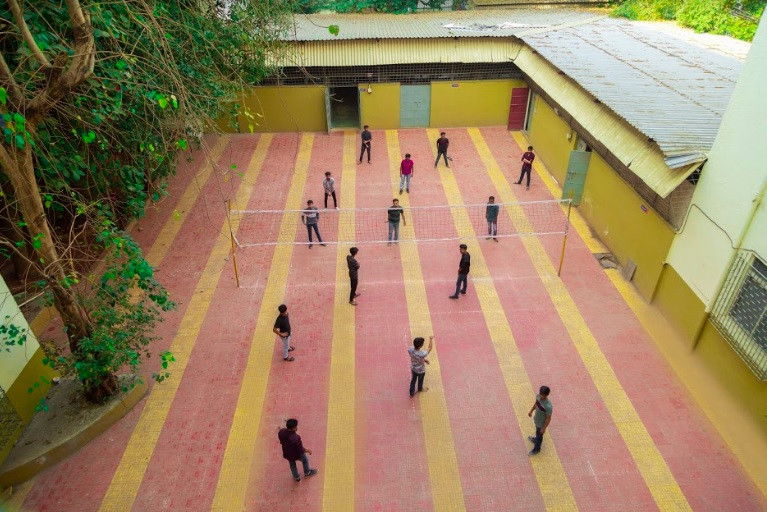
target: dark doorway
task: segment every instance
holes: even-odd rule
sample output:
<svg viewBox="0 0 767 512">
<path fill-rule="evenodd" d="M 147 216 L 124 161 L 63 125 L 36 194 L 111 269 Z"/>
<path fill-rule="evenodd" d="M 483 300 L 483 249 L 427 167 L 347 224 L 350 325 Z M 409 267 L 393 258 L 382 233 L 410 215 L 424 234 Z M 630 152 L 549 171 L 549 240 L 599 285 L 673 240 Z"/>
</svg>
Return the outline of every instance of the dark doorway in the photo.
<svg viewBox="0 0 767 512">
<path fill-rule="evenodd" d="M 359 93 L 357 87 L 330 87 L 328 90 L 329 116 L 328 120 L 330 129 L 339 128 L 359 128 Z"/>
</svg>

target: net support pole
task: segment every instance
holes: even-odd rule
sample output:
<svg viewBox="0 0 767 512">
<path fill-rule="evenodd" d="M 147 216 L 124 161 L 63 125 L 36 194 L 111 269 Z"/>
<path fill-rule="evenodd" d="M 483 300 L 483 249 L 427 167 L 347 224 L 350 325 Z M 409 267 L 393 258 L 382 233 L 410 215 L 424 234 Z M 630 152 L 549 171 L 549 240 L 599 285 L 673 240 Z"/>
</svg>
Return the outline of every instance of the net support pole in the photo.
<svg viewBox="0 0 767 512">
<path fill-rule="evenodd" d="M 572 198 L 568 200 L 565 230 L 562 243 L 561 251 L 557 273 L 557 276 L 560 277 L 563 265 L 565 253 L 566 244 L 569 230 L 571 209 L 572 207 Z"/>
<path fill-rule="evenodd" d="M 227 200 L 226 204 L 227 208 L 227 218 L 229 233 L 230 234 L 231 252 L 232 260 L 236 283 L 237 288 L 240 288 L 240 282 L 236 257 L 236 244 L 232 228 L 230 213 L 231 209 L 230 204 L 230 200 Z"/>
</svg>

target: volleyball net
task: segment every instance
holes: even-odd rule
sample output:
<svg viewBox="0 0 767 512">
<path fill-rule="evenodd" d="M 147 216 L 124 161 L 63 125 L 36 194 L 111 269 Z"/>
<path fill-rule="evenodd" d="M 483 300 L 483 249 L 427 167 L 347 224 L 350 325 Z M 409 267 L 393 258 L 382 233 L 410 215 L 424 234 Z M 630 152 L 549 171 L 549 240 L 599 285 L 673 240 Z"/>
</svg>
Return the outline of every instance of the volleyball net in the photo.
<svg viewBox="0 0 767 512">
<path fill-rule="evenodd" d="M 323 243 L 353 245 L 389 243 L 393 234 L 401 242 L 430 242 L 464 240 L 479 238 L 504 238 L 526 236 L 564 236 L 568 229 L 568 218 L 562 207 L 570 203 L 566 200 L 545 200 L 511 203 L 495 203 L 488 209 L 489 203 L 458 205 L 411 206 L 403 207 L 399 216 L 391 210 L 392 205 L 374 208 L 297 210 L 229 210 L 232 226 L 232 238 L 238 248 L 289 244 L 302 245 L 319 243 L 317 231 Z M 390 220 L 399 218 L 395 226 L 390 226 Z M 316 222 L 316 230 L 308 227 Z"/>
</svg>

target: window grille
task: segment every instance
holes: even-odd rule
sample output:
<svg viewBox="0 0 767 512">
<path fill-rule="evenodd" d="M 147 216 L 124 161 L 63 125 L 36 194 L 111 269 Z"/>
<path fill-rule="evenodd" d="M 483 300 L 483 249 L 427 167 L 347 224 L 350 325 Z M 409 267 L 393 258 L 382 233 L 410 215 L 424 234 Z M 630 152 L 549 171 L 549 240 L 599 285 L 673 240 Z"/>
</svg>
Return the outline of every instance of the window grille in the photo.
<svg viewBox="0 0 767 512">
<path fill-rule="evenodd" d="M 397 82 L 403 84 L 427 84 L 433 81 L 497 79 L 522 79 L 522 74 L 518 67 L 510 62 L 505 63 L 434 63 L 369 66 L 307 67 L 285 67 L 262 81 L 259 85 L 324 85 L 333 87 L 354 86 L 371 83 Z"/>
<path fill-rule="evenodd" d="M 729 271 L 723 288 L 712 309 L 711 317 L 714 324 L 732 347 L 741 357 L 760 380 L 767 380 L 767 265 L 750 251 L 741 251 L 736 257 Z"/>
</svg>

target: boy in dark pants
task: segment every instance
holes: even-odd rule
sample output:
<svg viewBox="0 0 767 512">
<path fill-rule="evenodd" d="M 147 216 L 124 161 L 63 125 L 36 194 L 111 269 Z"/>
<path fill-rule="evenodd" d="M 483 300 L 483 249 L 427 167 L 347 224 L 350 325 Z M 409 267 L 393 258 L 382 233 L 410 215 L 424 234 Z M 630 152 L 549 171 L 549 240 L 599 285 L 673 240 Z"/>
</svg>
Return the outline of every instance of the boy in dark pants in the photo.
<svg viewBox="0 0 767 512">
<path fill-rule="evenodd" d="M 327 245 L 322 240 L 318 227 L 319 213 L 319 209 L 313 205 L 313 200 L 308 200 L 306 208 L 302 212 L 301 218 L 307 229 L 309 245 L 307 246 L 311 249 L 313 245 L 312 231 L 314 231 L 321 246 Z"/>
<path fill-rule="evenodd" d="M 354 299 L 360 295 L 356 293 L 358 282 L 358 271 L 360 267 L 359 263 L 356 260 L 356 255 L 358 251 L 358 247 L 353 247 L 349 249 L 350 254 L 346 256 L 350 280 L 350 287 L 349 304 L 353 305 L 357 305 Z"/>
<path fill-rule="evenodd" d="M 278 433 L 278 438 L 281 444 L 284 458 L 288 460 L 291 472 L 295 481 L 299 482 L 301 478 L 298 472 L 296 463 L 300 460 L 302 463 L 305 477 L 310 477 L 317 474 L 317 470 L 310 467 L 307 454 L 312 455 L 312 451 L 303 447 L 301 437 L 296 433 L 298 421 L 292 418 L 286 421 L 286 428 L 280 429 Z"/>
<path fill-rule="evenodd" d="M 365 125 L 361 134 L 361 150 L 359 159 L 359 163 L 362 163 L 364 153 L 367 152 L 367 161 L 370 165 L 371 161 L 371 145 L 372 135 L 370 131 L 368 130 L 369 126 Z"/>
<path fill-rule="evenodd" d="M 499 205 L 495 204 L 495 200 L 494 196 L 490 196 L 487 203 L 486 208 L 486 217 L 488 228 L 487 239 L 492 238 L 498 243 L 497 234 L 497 220 L 499 212 Z"/>
<path fill-rule="evenodd" d="M 535 155 L 533 152 L 533 147 L 528 145 L 527 151 L 523 154 L 521 159 L 523 163 L 520 175 L 518 181 L 514 184 L 521 184 L 521 183 L 526 174 L 526 190 L 529 190 L 530 184 L 530 180 L 532 165 L 533 160 L 535 159 Z"/>
<path fill-rule="evenodd" d="M 325 172 L 325 179 L 323 180 L 324 198 L 324 208 L 327 209 L 328 207 L 328 197 L 332 196 L 334 208 L 338 208 L 336 195 L 335 188 L 335 181 L 330 172 Z"/>
<path fill-rule="evenodd" d="M 467 251 L 467 244 L 460 244 L 459 249 L 461 254 L 461 258 L 459 262 L 459 267 L 455 293 L 448 297 L 452 299 L 459 299 L 459 294 L 466 294 L 468 273 L 470 269 L 470 255 Z"/>
<path fill-rule="evenodd" d="M 437 148 L 437 157 L 434 165 L 436 169 L 437 166 L 441 155 L 443 157 L 446 167 L 449 167 L 447 151 L 449 144 L 449 139 L 445 136 L 445 132 L 441 132 L 439 137 L 436 142 Z"/>
<path fill-rule="evenodd" d="M 429 389 L 424 387 L 423 384 L 426 370 L 425 365 L 430 363 L 426 358 L 433 348 L 433 336 L 430 336 L 428 349 L 423 351 L 424 337 L 416 337 L 413 341 L 413 347 L 408 348 L 408 352 L 410 356 L 411 364 L 411 380 L 409 390 L 410 396 L 413 397 L 416 391 L 416 382 L 418 385 L 418 393 Z"/>
<path fill-rule="evenodd" d="M 551 420 L 553 410 L 553 406 L 551 402 L 548 398 L 550 393 L 550 388 L 547 386 L 541 386 L 539 392 L 533 405 L 528 414 L 529 417 L 532 416 L 536 430 L 535 436 L 529 436 L 528 440 L 534 444 L 533 448 L 528 455 L 534 455 L 540 452 L 543 436 Z"/>
</svg>

